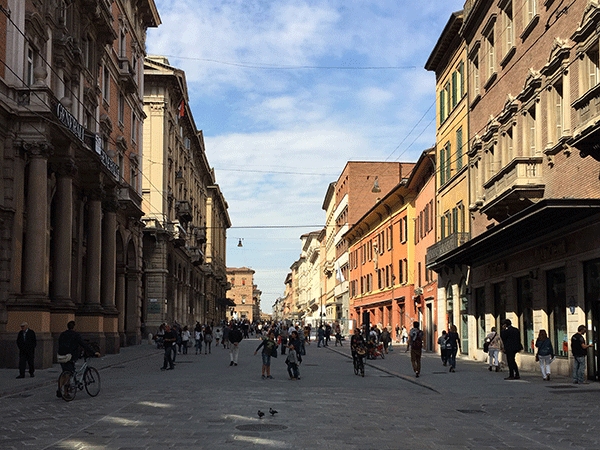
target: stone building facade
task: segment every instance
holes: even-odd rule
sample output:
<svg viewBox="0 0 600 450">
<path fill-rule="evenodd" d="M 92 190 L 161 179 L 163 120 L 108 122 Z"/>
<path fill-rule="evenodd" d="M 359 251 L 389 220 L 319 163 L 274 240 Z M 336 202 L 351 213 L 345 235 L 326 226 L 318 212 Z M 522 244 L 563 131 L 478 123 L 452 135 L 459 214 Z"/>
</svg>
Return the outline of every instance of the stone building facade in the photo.
<svg viewBox="0 0 600 450">
<path fill-rule="evenodd" d="M 596 0 L 578 0 L 558 8 L 557 2 L 503 0 L 495 3 L 470 0 L 465 3 L 463 24 L 458 32 L 467 49 L 469 137 L 470 240 L 431 261 L 430 267 L 440 273 L 466 265 L 470 270 L 464 294 L 468 301 L 469 359 L 485 359 L 482 347 L 485 334 L 507 317 L 520 329 L 525 350 L 520 356 L 520 365 L 534 369 L 535 340 L 540 329 L 547 329 L 557 356 L 554 370 L 565 375 L 570 373 L 569 339 L 581 323 L 589 328 L 587 339 L 594 342 L 588 358 L 588 378 L 599 379 L 600 353 L 597 345 L 600 319 L 598 288 L 600 284 L 600 252 L 596 246 L 600 206 L 598 138 L 600 134 L 598 100 L 600 96 L 599 42 L 600 6 Z"/>
<path fill-rule="evenodd" d="M 231 225 L 227 211 L 228 207 L 216 182 L 214 174 L 208 163 L 202 132 L 197 129 L 188 103 L 189 99 L 184 72 L 170 65 L 166 57 L 150 56 L 145 60 L 145 77 L 144 106 L 147 119 L 144 125 L 144 178 L 143 182 L 144 234 L 144 319 L 148 330 L 152 332 L 163 322 L 193 326 L 196 321 L 203 323 L 217 322 L 225 318 L 227 312 L 225 262 L 226 231 Z"/>
<path fill-rule="evenodd" d="M 231 309 L 231 316 L 237 320 L 247 320 L 250 322 L 260 319 L 260 315 L 255 315 L 257 309 L 254 304 L 255 295 L 254 270 L 247 267 L 238 267 L 240 268 L 229 267 L 227 270 L 227 275 L 230 288 L 228 292 L 228 296 L 235 304 Z"/>
<path fill-rule="evenodd" d="M 102 352 L 117 353 L 121 346 L 140 343 L 142 283 L 142 221 L 140 170 L 142 147 L 141 125 L 144 119 L 142 98 L 145 39 L 147 28 L 159 26 L 160 20 L 153 0 L 111 1 L 61 1 L 9 0 L 3 2 L 0 43 L 5 62 L 1 79 L 0 138 L 2 173 L 0 180 L 1 223 L 0 336 L 0 360 L 3 366 L 15 366 L 17 355 L 14 348 L 14 338 L 22 321 L 27 321 L 38 336 L 36 366 L 45 368 L 51 365 L 56 354 L 56 341 L 68 321 L 74 319 L 82 336 L 98 343 Z"/>
</svg>

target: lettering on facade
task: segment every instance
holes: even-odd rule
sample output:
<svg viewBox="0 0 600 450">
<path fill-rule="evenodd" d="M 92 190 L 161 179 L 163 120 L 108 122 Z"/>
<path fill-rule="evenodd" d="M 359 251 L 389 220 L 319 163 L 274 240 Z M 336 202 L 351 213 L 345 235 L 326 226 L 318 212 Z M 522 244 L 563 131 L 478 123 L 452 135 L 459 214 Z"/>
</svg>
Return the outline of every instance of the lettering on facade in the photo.
<svg viewBox="0 0 600 450">
<path fill-rule="evenodd" d="M 547 245 L 536 248 L 535 252 L 535 256 L 537 260 L 542 261 L 546 261 L 566 254 L 567 250 L 566 241 L 562 240 Z"/>
<path fill-rule="evenodd" d="M 116 180 L 119 180 L 120 174 L 119 165 L 110 158 L 103 148 L 103 142 L 101 137 L 99 134 L 95 134 L 94 137 L 93 147 L 95 152 L 98 154 L 103 165 L 106 167 Z"/>
<path fill-rule="evenodd" d="M 84 128 L 71 113 L 67 111 L 65 107 L 59 102 L 56 106 L 55 113 L 59 121 L 74 135 L 82 142 L 84 142 L 85 130 Z"/>
<path fill-rule="evenodd" d="M 491 263 L 486 266 L 486 274 L 488 277 L 505 273 L 507 269 L 507 263 L 504 261 L 501 262 Z"/>
</svg>

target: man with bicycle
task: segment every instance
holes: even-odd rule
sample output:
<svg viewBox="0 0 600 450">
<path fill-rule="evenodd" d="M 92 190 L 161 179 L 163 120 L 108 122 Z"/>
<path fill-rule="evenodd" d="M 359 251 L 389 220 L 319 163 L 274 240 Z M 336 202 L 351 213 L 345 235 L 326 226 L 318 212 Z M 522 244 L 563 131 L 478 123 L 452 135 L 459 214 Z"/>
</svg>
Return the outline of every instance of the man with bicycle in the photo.
<svg viewBox="0 0 600 450">
<path fill-rule="evenodd" d="M 99 357 L 100 353 L 95 350 L 92 346 L 84 341 L 80 334 L 75 331 L 75 321 L 69 321 L 67 325 L 67 330 L 61 333 L 58 340 L 58 352 L 59 360 L 62 370 L 65 371 L 75 372 L 75 362 L 79 356 L 79 352 L 80 346 L 88 354 Z M 57 389 L 57 397 L 61 399 L 62 395 L 60 389 Z"/>
</svg>

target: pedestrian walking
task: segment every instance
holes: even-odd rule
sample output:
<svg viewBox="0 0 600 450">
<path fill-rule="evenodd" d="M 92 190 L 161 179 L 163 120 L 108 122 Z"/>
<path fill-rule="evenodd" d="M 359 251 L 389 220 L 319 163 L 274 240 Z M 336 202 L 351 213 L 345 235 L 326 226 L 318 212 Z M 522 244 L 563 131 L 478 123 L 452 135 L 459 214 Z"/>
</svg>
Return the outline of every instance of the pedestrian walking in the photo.
<svg viewBox="0 0 600 450">
<path fill-rule="evenodd" d="M 519 330 L 515 327 L 513 327 L 510 319 L 504 319 L 502 327 L 501 336 L 509 370 L 509 376 L 504 379 L 507 380 L 515 380 L 520 379 L 518 367 L 516 360 L 516 354 L 523 350 L 523 346 L 521 342 Z"/>
<path fill-rule="evenodd" d="M 205 355 L 206 355 L 208 351 L 209 355 L 211 352 L 211 348 L 213 337 L 211 326 L 207 325 L 206 326 L 204 330 L 204 337 L 205 351 Z"/>
<path fill-rule="evenodd" d="M 401 335 L 401 343 L 406 345 L 406 349 L 405 352 L 408 352 L 410 349 L 410 342 L 408 338 L 408 333 L 404 325 L 402 326 Z"/>
<path fill-rule="evenodd" d="M 423 332 L 419 328 L 419 321 L 413 322 L 413 327 L 410 331 L 409 336 L 411 356 L 411 363 L 416 377 L 419 377 L 421 369 L 421 363 L 423 340 Z"/>
<path fill-rule="evenodd" d="M 228 335 L 229 349 L 230 362 L 230 366 L 238 366 L 239 347 L 241 342 L 243 338 L 243 334 L 239 327 L 235 326 L 233 320 L 230 324 Z"/>
<path fill-rule="evenodd" d="M 456 356 L 458 351 L 461 347 L 461 343 L 460 338 L 457 331 L 457 327 L 454 325 L 450 325 L 449 329 L 447 341 L 449 349 L 447 351 L 449 352 L 448 357 L 448 361 L 450 365 L 449 372 L 455 372 L 456 364 Z"/>
<path fill-rule="evenodd" d="M 220 326 L 215 327 L 214 336 L 216 347 L 218 347 L 221 340 L 222 340 L 223 336 L 223 332 Z"/>
<path fill-rule="evenodd" d="M 160 370 L 174 370 L 174 357 L 176 353 L 176 345 L 177 337 L 175 331 L 167 324 L 165 325 L 164 344 L 164 352 L 163 365 Z"/>
<path fill-rule="evenodd" d="M 290 380 L 299 380 L 298 356 L 293 344 L 288 344 L 288 353 L 285 361 L 287 366 L 288 373 L 290 377 Z"/>
<path fill-rule="evenodd" d="M 329 346 L 329 342 L 330 342 L 332 328 L 331 327 L 329 324 L 326 324 L 325 328 L 324 337 L 325 341 L 324 342 L 324 346 L 327 347 Z"/>
<path fill-rule="evenodd" d="M 222 344 L 224 349 L 229 349 L 229 335 L 230 329 L 228 325 L 224 325 L 222 333 L 223 331 Z"/>
<path fill-rule="evenodd" d="M 585 376 L 587 353 L 587 349 L 591 347 L 591 344 L 586 344 L 584 335 L 587 331 L 586 325 L 580 325 L 576 333 L 571 337 L 571 349 L 573 356 L 573 384 L 586 384 L 588 383 Z"/>
<path fill-rule="evenodd" d="M 384 327 L 381 332 L 380 339 L 383 345 L 384 351 L 387 355 L 388 353 L 388 348 L 390 345 L 392 340 L 389 332 L 387 328 L 388 327 Z"/>
<path fill-rule="evenodd" d="M 323 325 L 320 325 L 317 330 L 317 335 L 318 341 L 317 346 L 319 349 L 322 345 L 324 346 L 325 331 L 324 330 Z"/>
<path fill-rule="evenodd" d="M 546 330 L 542 329 L 539 332 L 535 345 L 538 350 L 536 354 L 536 360 L 539 361 L 541 371 L 543 380 L 550 381 L 551 369 L 551 363 L 554 357 L 554 350 L 550 339 L 548 338 Z"/>
<path fill-rule="evenodd" d="M 183 354 L 187 354 L 188 352 L 188 347 L 191 336 L 191 334 L 188 328 L 188 326 L 184 326 L 184 327 L 181 334 L 182 346 L 181 344 Z"/>
<path fill-rule="evenodd" d="M 503 348 L 502 340 L 500 336 L 497 332 L 496 327 L 492 327 L 491 332 L 487 335 L 485 339 L 488 343 L 488 347 L 489 371 L 495 370 L 495 372 L 500 372 L 499 357 L 500 352 Z"/>
<path fill-rule="evenodd" d="M 194 332 L 195 346 L 196 355 L 201 354 L 203 340 L 202 327 L 198 321 L 195 326 Z"/>
<path fill-rule="evenodd" d="M 443 330 L 441 335 L 439 337 L 437 342 L 440 349 L 441 361 L 442 359 L 443 366 L 447 366 L 448 358 L 448 352 L 447 348 L 448 340 L 448 336 L 446 330 Z"/>
<path fill-rule="evenodd" d="M 20 326 L 21 330 L 18 334 L 16 342 L 19 350 L 19 374 L 16 378 L 25 378 L 26 365 L 28 365 L 30 377 L 34 378 L 35 366 L 34 360 L 35 350 L 37 344 L 35 330 L 30 329 L 27 322 L 23 322 Z"/>
<path fill-rule="evenodd" d="M 271 357 L 275 355 L 276 357 L 277 345 L 273 331 L 269 331 L 266 338 L 263 338 L 261 342 L 254 353 L 255 356 L 262 347 L 262 364 L 261 379 L 273 379 L 270 370 L 271 361 Z"/>
</svg>

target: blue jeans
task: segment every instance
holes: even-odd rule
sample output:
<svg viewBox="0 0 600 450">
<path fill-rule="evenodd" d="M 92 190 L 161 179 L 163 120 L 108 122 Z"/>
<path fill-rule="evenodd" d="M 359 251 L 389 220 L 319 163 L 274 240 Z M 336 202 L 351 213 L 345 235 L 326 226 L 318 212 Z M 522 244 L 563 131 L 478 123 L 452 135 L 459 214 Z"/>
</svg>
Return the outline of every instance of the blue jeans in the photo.
<svg viewBox="0 0 600 450">
<path fill-rule="evenodd" d="M 450 366 L 450 367 L 454 369 L 456 366 L 456 357 L 458 349 L 459 348 L 453 348 L 447 351 L 449 352 L 448 358 Z"/>
<path fill-rule="evenodd" d="M 287 366 L 288 373 L 291 379 L 292 378 L 298 378 L 299 376 L 299 371 L 298 366 L 297 364 L 289 363 L 288 361 Z"/>
<path fill-rule="evenodd" d="M 585 380 L 586 356 L 574 356 L 573 371 L 573 382 L 583 383 Z"/>
</svg>

